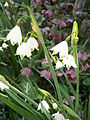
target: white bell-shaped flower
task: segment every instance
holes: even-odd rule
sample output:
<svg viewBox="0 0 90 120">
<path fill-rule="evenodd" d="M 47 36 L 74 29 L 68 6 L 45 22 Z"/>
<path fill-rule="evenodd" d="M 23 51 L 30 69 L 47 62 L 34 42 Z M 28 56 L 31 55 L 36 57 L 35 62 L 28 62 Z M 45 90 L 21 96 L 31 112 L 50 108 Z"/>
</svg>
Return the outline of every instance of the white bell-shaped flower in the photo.
<svg viewBox="0 0 90 120">
<path fill-rule="evenodd" d="M 34 49 L 38 49 L 38 44 L 37 40 L 33 37 L 30 37 L 27 41 L 27 45 L 31 50 L 32 52 Z"/>
<path fill-rule="evenodd" d="M 56 69 L 58 69 L 63 67 L 63 63 L 61 61 L 57 60 L 56 65 Z"/>
<path fill-rule="evenodd" d="M 58 112 L 52 115 L 53 117 L 54 115 L 54 119 L 57 120 L 65 120 L 64 116 L 63 115 L 59 113 L 59 110 Z"/>
<path fill-rule="evenodd" d="M 73 56 L 69 54 L 67 55 L 63 58 L 63 64 L 66 65 L 66 66 L 68 70 L 71 66 L 75 68 L 77 67 Z"/>
<path fill-rule="evenodd" d="M 4 7 L 8 7 L 9 6 L 8 2 L 5 2 Z"/>
<path fill-rule="evenodd" d="M 3 42 L 2 47 L 3 48 L 5 49 L 6 47 L 6 50 L 8 46 L 5 42 L 4 44 Z"/>
<path fill-rule="evenodd" d="M 48 104 L 45 100 L 43 100 L 39 103 L 37 111 L 38 110 L 42 110 L 43 112 L 44 108 L 48 113 L 50 108 Z"/>
<path fill-rule="evenodd" d="M 68 54 L 68 45 L 66 41 L 64 41 L 56 45 L 51 49 L 49 50 L 53 51 L 53 55 L 57 54 L 58 52 L 59 54 L 61 59 L 66 55 Z"/>
<path fill-rule="evenodd" d="M 0 88 L 1 90 L 8 89 L 9 89 L 9 87 L 1 81 L 0 82 Z"/>
<path fill-rule="evenodd" d="M 20 28 L 17 24 L 8 34 L 6 37 L 8 41 L 9 40 L 10 40 L 12 45 L 14 45 L 18 43 L 20 45 L 22 42 L 22 36 Z"/>
<path fill-rule="evenodd" d="M 16 55 L 20 55 L 20 56 L 22 60 L 25 56 L 30 57 L 31 55 L 31 50 L 27 47 L 27 43 L 23 42 L 20 46 L 18 46 L 16 53 Z"/>
</svg>

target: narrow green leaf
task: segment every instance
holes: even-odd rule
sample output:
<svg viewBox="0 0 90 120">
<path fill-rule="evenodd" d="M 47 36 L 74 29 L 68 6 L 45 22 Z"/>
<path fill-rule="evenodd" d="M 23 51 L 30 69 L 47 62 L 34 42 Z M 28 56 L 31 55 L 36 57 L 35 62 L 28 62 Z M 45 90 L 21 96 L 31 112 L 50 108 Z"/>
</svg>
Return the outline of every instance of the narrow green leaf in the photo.
<svg viewBox="0 0 90 120">
<path fill-rule="evenodd" d="M 15 111 L 22 116 L 23 116 L 28 120 L 35 120 L 34 116 L 30 113 L 21 107 L 13 103 L 8 99 L 5 97 L 6 96 L 0 93 L 0 99 L 7 105 Z"/>
<path fill-rule="evenodd" d="M 15 92 L 13 93 L 14 92 L 10 90 L 6 90 L 6 94 L 7 92 L 11 97 L 12 98 L 19 104 L 27 110 L 35 117 L 38 118 L 36 120 L 40 119 L 41 120 L 42 120 L 43 116 L 36 110 L 33 109 L 29 104 L 24 101 L 26 100 L 21 99 Z"/>
</svg>

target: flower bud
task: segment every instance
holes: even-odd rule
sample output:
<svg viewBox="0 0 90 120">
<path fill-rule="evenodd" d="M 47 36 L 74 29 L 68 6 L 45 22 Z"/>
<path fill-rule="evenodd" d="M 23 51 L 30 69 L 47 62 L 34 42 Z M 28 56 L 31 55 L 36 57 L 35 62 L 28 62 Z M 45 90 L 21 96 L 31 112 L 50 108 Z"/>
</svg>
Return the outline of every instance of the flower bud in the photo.
<svg viewBox="0 0 90 120">
<path fill-rule="evenodd" d="M 53 103 L 52 105 L 54 110 L 57 110 L 58 106 L 56 103 Z"/>
<path fill-rule="evenodd" d="M 71 38 L 71 41 L 72 47 L 77 44 L 78 38 L 78 26 L 76 21 L 74 21 L 73 26 Z"/>
</svg>

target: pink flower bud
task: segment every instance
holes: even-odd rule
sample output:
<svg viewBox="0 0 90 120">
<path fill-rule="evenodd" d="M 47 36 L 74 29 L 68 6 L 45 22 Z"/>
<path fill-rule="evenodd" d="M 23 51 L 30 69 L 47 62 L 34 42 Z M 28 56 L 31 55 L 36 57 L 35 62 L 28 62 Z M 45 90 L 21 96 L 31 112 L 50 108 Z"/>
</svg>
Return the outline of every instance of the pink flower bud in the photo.
<svg viewBox="0 0 90 120">
<path fill-rule="evenodd" d="M 20 70 L 20 71 L 23 77 L 24 76 L 25 76 L 26 73 L 28 77 L 32 76 L 32 72 L 30 68 L 26 67 L 26 68 Z"/>
<path fill-rule="evenodd" d="M 43 65 L 48 64 L 48 61 L 44 59 L 41 61 L 42 66 Z"/>
<path fill-rule="evenodd" d="M 73 19 L 67 19 L 66 23 L 69 24 L 73 23 Z"/>
<path fill-rule="evenodd" d="M 83 72 L 84 71 L 85 72 L 89 67 L 90 69 L 90 65 L 87 63 L 82 67 L 81 67 L 80 71 Z"/>
<path fill-rule="evenodd" d="M 87 54 L 85 53 L 84 52 L 81 56 L 81 59 L 84 61 L 86 61 L 88 58 Z"/>
<path fill-rule="evenodd" d="M 57 75 L 57 77 L 62 77 L 63 75 L 63 73 L 62 72 L 58 72 Z"/>
<path fill-rule="evenodd" d="M 52 75 L 50 71 L 44 70 L 42 70 L 41 73 L 50 80 L 52 79 Z M 42 74 L 41 77 L 43 77 Z"/>
<path fill-rule="evenodd" d="M 47 15 L 50 19 L 52 17 L 53 13 L 51 10 L 47 10 L 45 13 L 45 15 Z"/>
<path fill-rule="evenodd" d="M 83 59 L 81 60 L 85 61 L 89 58 L 88 57 L 86 53 L 83 53 L 79 52 L 78 55 L 78 59 Z"/>
<path fill-rule="evenodd" d="M 78 52 L 78 59 L 81 59 L 82 53 L 80 52 Z"/>
<path fill-rule="evenodd" d="M 65 21 L 61 20 L 60 21 L 58 24 L 58 29 L 65 28 L 67 26 Z"/>
<path fill-rule="evenodd" d="M 41 14 L 43 14 L 47 11 L 43 9 L 41 12 Z"/>
<path fill-rule="evenodd" d="M 73 70 L 66 70 L 66 75 L 68 76 L 69 74 L 71 78 L 74 79 L 76 78 L 75 71 Z"/>
</svg>

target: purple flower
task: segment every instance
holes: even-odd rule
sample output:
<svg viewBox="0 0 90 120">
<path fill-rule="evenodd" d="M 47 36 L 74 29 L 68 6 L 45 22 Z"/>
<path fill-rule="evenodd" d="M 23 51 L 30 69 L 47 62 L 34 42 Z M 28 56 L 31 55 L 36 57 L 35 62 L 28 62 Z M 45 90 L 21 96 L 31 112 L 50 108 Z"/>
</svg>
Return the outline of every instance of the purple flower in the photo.
<svg viewBox="0 0 90 120">
<path fill-rule="evenodd" d="M 61 8 L 63 9 L 67 9 L 67 7 L 73 7 L 73 3 L 61 3 Z"/>
<path fill-rule="evenodd" d="M 44 65 L 48 64 L 48 61 L 44 59 L 41 61 L 42 66 L 43 65 Z"/>
<path fill-rule="evenodd" d="M 36 0 L 36 3 L 39 4 L 40 7 L 42 5 L 42 1 L 40 0 Z"/>
<path fill-rule="evenodd" d="M 66 23 L 69 24 L 73 23 L 73 19 L 67 19 Z"/>
<path fill-rule="evenodd" d="M 81 59 L 84 61 L 86 61 L 88 58 L 87 54 L 85 53 L 84 52 L 81 56 Z"/>
<path fill-rule="evenodd" d="M 41 14 L 45 14 L 46 10 L 43 9 L 41 12 Z"/>
<path fill-rule="evenodd" d="M 66 75 L 68 76 L 69 74 L 71 78 L 74 79 L 76 78 L 75 71 L 73 70 L 66 70 Z"/>
<path fill-rule="evenodd" d="M 82 116 L 84 119 L 84 111 L 79 112 L 81 111 L 79 109 L 78 114 L 80 118 Z"/>
<path fill-rule="evenodd" d="M 63 75 L 63 73 L 62 72 L 58 72 L 57 75 L 57 77 L 62 77 Z"/>
<path fill-rule="evenodd" d="M 30 68 L 26 67 L 25 68 L 20 70 L 20 71 L 23 77 L 24 76 L 25 76 L 26 73 L 28 77 L 32 76 L 32 70 Z"/>
<path fill-rule="evenodd" d="M 81 59 L 82 53 L 80 52 L 78 52 L 78 59 Z"/>
<path fill-rule="evenodd" d="M 49 4 L 49 1 L 45 0 L 44 5 L 46 8 L 47 4 Z"/>
<path fill-rule="evenodd" d="M 66 27 L 67 26 L 65 21 L 61 20 L 60 20 L 58 24 L 58 29 L 61 29 Z"/>
<path fill-rule="evenodd" d="M 53 3 L 57 2 L 57 0 L 52 0 Z"/>
<path fill-rule="evenodd" d="M 50 19 L 52 17 L 53 13 L 51 10 L 47 10 L 45 13 L 45 15 L 47 15 Z"/>
<path fill-rule="evenodd" d="M 84 72 L 83 71 L 85 72 L 89 67 L 90 69 L 90 65 L 87 63 L 82 67 L 81 66 L 80 72 Z"/>
<path fill-rule="evenodd" d="M 42 70 L 41 73 L 42 73 L 41 77 L 43 77 L 43 75 L 46 77 L 50 80 L 52 79 L 52 75 L 50 71 L 44 70 Z"/>
<path fill-rule="evenodd" d="M 57 34 L 56 35 L 54 31 L 50 31 L 52 32 L 49 34 L 49 37 L 53 38 L 56 43 L 61 41 L 62 39 L 62 33 L 60 32 Z"/>
<path fill-rule="evenodd" d="M 89 58 L 88 57 L 86 53 L 83 53 L 79 52 L 78 55 L 78 59 L 83 59 L 81 60 L 85 61 Z"/>
</svg>

